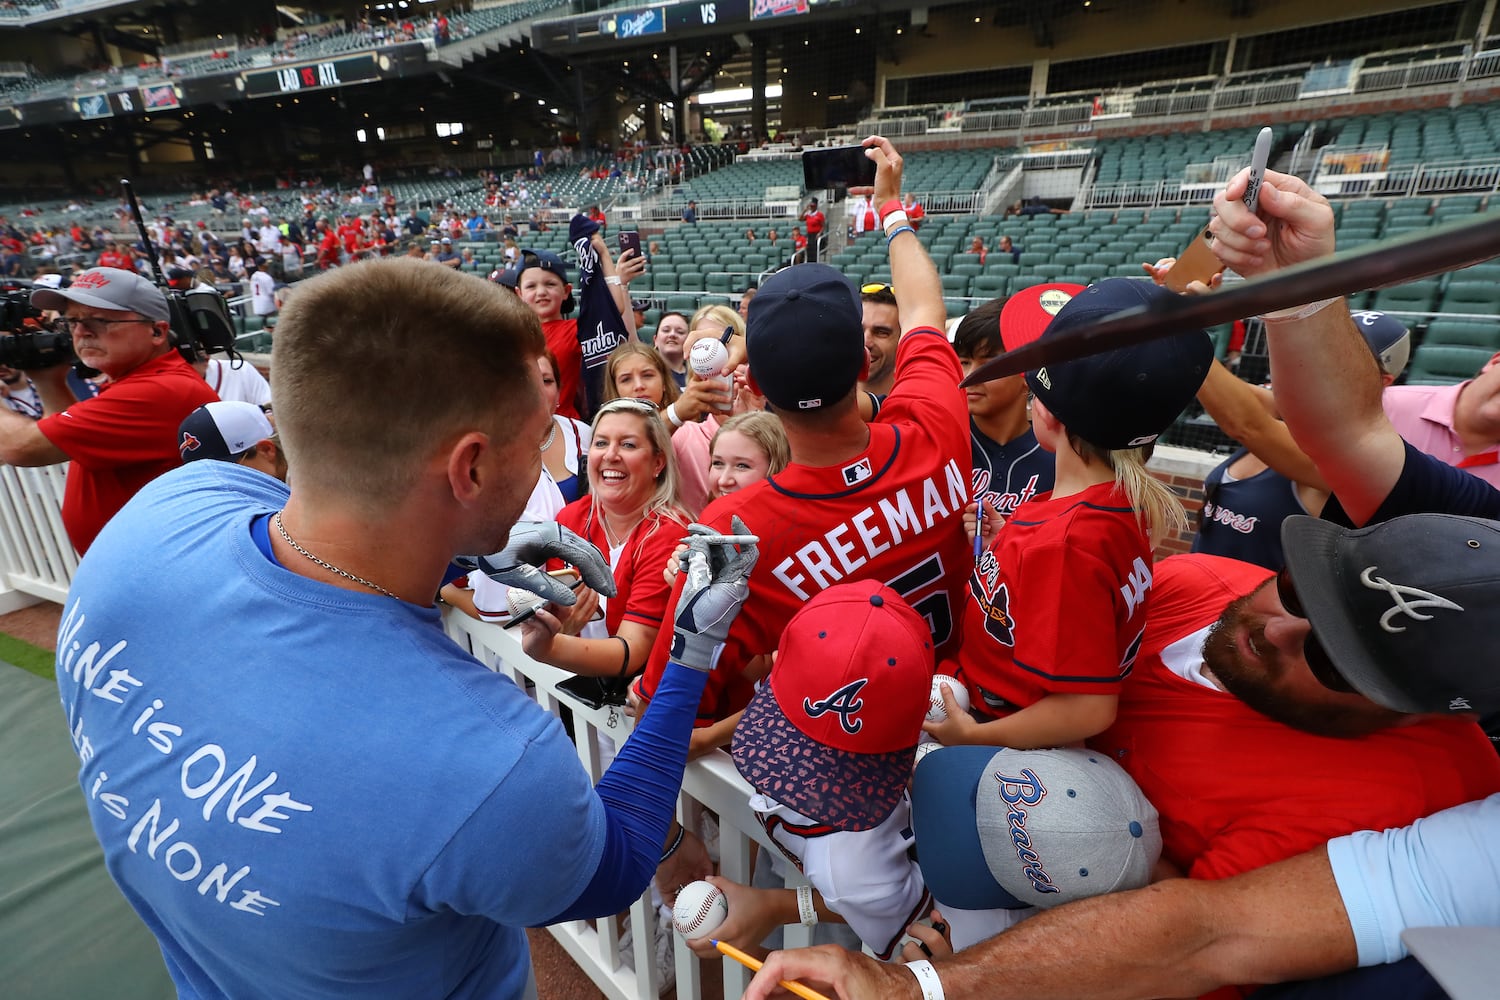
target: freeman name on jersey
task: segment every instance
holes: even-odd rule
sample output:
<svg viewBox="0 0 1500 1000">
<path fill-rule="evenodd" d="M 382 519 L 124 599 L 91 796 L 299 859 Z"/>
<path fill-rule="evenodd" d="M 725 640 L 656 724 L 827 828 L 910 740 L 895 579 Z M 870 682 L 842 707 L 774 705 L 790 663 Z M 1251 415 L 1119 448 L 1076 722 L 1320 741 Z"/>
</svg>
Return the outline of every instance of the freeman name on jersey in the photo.
<svg viewBox="0 0 1500 1000">
<path fill-rule="evenodd" d="M 772 575 L 799 599 L 808 600 L 816 593 L 839 582 L 879 554 L 934 527 L 938 523 L 962 511 L 969 498 L 968 478 L 956 461 L 947 462 L 941 480 L 936 475 L 882 498 L 798 549 L 775 566 Z M 810 591 L 806 586 L 810 577 L 814 585 Z"/>
</svg>

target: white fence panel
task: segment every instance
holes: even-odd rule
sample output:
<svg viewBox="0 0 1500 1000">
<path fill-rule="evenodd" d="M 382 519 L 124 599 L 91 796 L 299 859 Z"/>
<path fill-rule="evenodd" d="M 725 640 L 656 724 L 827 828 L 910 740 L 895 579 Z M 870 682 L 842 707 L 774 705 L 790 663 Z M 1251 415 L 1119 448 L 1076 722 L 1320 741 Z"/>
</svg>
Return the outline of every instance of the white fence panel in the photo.
<svg viewBox="0 0 1500 1000">
<path fill-rule="evenodd" d="M 517 637 L 499 626 L 476 621 L 459 611 L 447 608 L 445 628 L 450 637 L 486 665 L 524 687 L 530 684 L 540 705 L 555 715 L 564 707 L 572 713 L 575 744 L 581 761 L 595 783 L 603 774 L 599 737 L 621 744 L 627 739 L 633 724 L 619 708 L 590 709 L 557 687 L 574 674 L 532 660 L 522 651 Z M 767 846 L 764 833 L 747 804 L 751 791 L 726 754 L 716 751 L 688 764 L 678 805 L 678 817 L 692 830 L 704 809 L 716 814 L 719 827 L 720 874 L 749 885 L 756 844 Z M 656 1000 L 658 993 L 651 929 L 656 921 L 649 890 L 628 909 L 631 926 L 648 932 L 632 934 L 635 972 L 617 962 L 619 931 L 614 920 L 570 921 L 547 928 L 596 986 L 611 1000 Z M 675 946 L 676 992 L 682 1000 L 704 998 L 697 959 L 679 940 Z M 725 958 L 722 996 L 727 1000 L 739 998 L 750 979 L 745 969 Z M 794 924 L 784 930 L 789 947 L 808 943 L 806 929 Z"/>
</svg>

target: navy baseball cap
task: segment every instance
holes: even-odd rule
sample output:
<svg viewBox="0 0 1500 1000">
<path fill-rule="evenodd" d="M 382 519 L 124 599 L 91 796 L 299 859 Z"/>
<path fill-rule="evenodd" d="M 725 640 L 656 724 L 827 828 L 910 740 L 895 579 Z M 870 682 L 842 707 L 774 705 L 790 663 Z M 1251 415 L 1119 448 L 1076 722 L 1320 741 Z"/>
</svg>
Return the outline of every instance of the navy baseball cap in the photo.
<svg viewBox="0 0 1500 1000">
<path fill-rule="evenodd" d="M 846 831 L 870 830 L 886 820 L 906 793 L 935 670 L 931 632 L 925 621 L 894 591 L 874 580 L 831 586 L 814 597 L 789 622 L 778 645 L 779 653 L 768 679 L 748 705 L 732 739 L 731 754 L 739 773 L 758 791 L 818 822 Z"/>
<path fill-rule="evenodd" d="M 1409 329 L 1394 317 L 1378 311 L 1365 310 L 1351 312 L 1353 320 L 1377 359 L 1383 372 L 1393 378 L 1399 377 L 1408 363 L 1411 351 L 1411 338 Z"/>
<path fill-rule="evenodd" d="M 520 278 L 526 270 L 532 268 L 539 268 L 555 275 L 566 284 L 569 283 L 569 274 L 567 265 L 559 255 L 549 251 L 522 248 L 519 252 L 519 262 L 515 268 L 515 287 L 519 287 Z M 560 310 L 563 315 L 571 314 L 576 304 L 574 295 L 570 292 L 562 305 Z"/>
<path fill-rule="evenodd" d="M 1147 885 L 1162 848 L 1158 813 L 1127 773 L 1104 754 L 1077 748 L 1026 750 L 966 745 L 937 748 L 920 759 L 912 778 L 912 823 L 923 880 L 939 904 L 965 909 L 1016 909 L 1031 906 L 1046 908 L 1095 895 Z"/>
<path fill-rule="evenodd" d="M 245 401 L 214 401 L 197 408 L 182 421 L 179 428 L 179 452 L 184 463 L 204 459 L 237 462 L 261 441 L 274 437 L 275 431 L 261 407 Z"/>
<path fill-rule="evenodd" d="M 1099 448 L 1111 450 L 1140 447 L 1153 442 L 1190 403 L 1206 377 L 1214 357 L 1214 345 L 1204 330 L 1193 330 L 1026 372 L 1027 387 L 1071 432 Z M 1174 293 L 1146 279 L 1107 278 L 1085 288 L 1060 307 L 1039 339 L 1056 337 Z"/>
<path fill-rule="evenodd" d="M 747 324 L 747 348 L 750 374 L 760 391 L 776 409 L 790 411 L 817 409 L 842 400 L 862 377 L 867 361 L 864 345 L 861 304 L 858 288 L 837 269 L 819 262 L 786 267 L 763 282 L 749 305 Z"/>
<path fill-rule="evenodd" d="M 1282 601 L 1290 613 L 1306 618 L 1326 657 L 1308 655 L 1309 666 L 1324 685 L 1337 690 L 1354 690 L 1386 708 L 1405 713 L 1446 712 L 1490 714 L 1500 709 L 1500 670 L 1493 665 L 1495 638 L 1493 609 L 1500 604 L 1500 521 L 1421 512 L 1353 531 L 1302 514 L 1285 519 L 1281 530 L 1288 570 L 1279 580 Z"/>
</svg>

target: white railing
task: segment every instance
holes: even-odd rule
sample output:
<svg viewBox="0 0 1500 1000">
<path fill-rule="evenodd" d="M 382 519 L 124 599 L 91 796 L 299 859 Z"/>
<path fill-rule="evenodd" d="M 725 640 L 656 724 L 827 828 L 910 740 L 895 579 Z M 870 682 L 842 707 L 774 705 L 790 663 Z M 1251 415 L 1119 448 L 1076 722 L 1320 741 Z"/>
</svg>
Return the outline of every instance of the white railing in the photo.
<svg viewBox="0 0 1500 1000">
<path fill-rule="evenodd" d="M 79 558 L 62 525 L 61 510 L 67 464 L 28 469 L 0 464 L 0 571 L 4 577 L 0 598 L 11 591 L 63 604 L 77 567 Z"/>
<path fill-rule="evenodd" d="M 572 713 L 574 740 L 580 761 L 595 783 L 603 774 L 599 737 L 622 743 L 631 731 L 631 721 L 617 708 L 590 709 L 557 687 L 574 674 L 533 661 L 523 653 L 515 636 L 498 626 L 477 621 L 458 611 L 447 608 L 446 629 L 450 637 L 488 667 L 531 689 L 540 705 L 555 715 L 565 708 Z M 688 764 L 678 805 L 678 818 L 691 830 L 704 809 L 717 815 L 719 830 L 719 874 L 749 885 L 756 844 L 770 846 L 747 803 L 751 790 L 724 752 L 714 751 Z M 629 908 L 635 973 L 618 963 L 619 931 L 615 919 L 569 921 L 547 928 L 589 978 L 611 1000 L 656 1000 L 658 993 L 652 933 L 657 917 L 648 891 Z M 698 959 L 678 940 L 673 949 L 678 998 L 704 998 Z M 739 998 L 748 983 L 748 972 L 732 960 L 723 959 L 723 998 Z M 806 929 L 794 924 L 784 929 L 789 947 L 808 943 Z"/>
</svg>

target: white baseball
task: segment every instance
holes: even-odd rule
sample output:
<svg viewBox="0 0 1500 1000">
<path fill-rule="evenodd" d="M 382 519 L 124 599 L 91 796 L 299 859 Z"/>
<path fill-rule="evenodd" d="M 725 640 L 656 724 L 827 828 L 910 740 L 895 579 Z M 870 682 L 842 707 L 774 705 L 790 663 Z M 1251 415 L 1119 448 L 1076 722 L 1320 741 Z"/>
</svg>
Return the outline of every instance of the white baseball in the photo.
<svg viewBox="0 0 1500 1000">
<path fill-rule="evenodd" d="M 511 587 L 507 596 L 509 608 L 512 618 L 516 618 L 543 605 L 547 602 L 537 594 L 518 587 Z"/>
<path fill-rule="evenodd" d="M 944 685 L 948 688 L 961 710 L 968 711 L 970 704 L 966 688 L 954 676 L 939 674 L 934 676 L 926 718 L 927 722 L 941 722 L 947 718 L 942 692 Z"/>
<path fill-rule="evenodd" d="M 689 939 L 694 939 L 709 936 L 720 927 L 728 915 L 728 901 L 719 889 L 707 881 L 697 880 L 679 890 L 674 908 L 673 923 L 678 933 Z"/>
<path fill-rule="evenodd" d="M 914 757 L 913 769 L 931 752 L 942 747 L 942 744 L 930 740 L 919 743 L 916 749 Z"/>
</svg>

